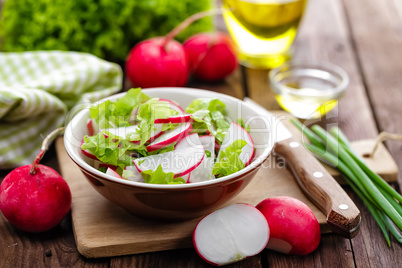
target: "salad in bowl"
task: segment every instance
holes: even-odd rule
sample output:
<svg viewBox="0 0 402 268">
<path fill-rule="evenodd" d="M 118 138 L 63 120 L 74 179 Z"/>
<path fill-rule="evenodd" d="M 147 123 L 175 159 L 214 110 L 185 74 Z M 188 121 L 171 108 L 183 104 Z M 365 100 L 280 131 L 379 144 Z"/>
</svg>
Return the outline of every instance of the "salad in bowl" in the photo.
<svg viewBox="0 0 402 268">
<path fill-rule="evenodd" d="M 196 98 L 184 108 L 174 100 L 159 98 L 152 98 L 139 88 L 130 90 L 120 98 L 114 101 L 108 100 L 99 103 L 91 107 L 89 113 L 90 117 L 87 122 L 87 133 L 82 140 L 81 151 L 91 165 L 100 171 L 120 179 L 138 182 L 158 184 L 184 184 L 211 180 L 232 174 L 242 169 L 250 163 L 253 158 L 255 150 L 253 140 L 240 118 L 234 122 L 227 116 L 226 105 L 217 98 Z"/>
</svg>

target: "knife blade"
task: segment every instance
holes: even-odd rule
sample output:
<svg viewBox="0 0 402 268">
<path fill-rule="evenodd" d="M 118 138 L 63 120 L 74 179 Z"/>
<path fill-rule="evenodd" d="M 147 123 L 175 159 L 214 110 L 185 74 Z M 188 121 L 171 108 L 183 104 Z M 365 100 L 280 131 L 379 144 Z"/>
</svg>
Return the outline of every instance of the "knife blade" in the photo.
<svg viewBox="0 0 402 268">
<path fill-rule="evenodd" d="M 326 216 L 327 223 L 333 232 L 347 238 L 352 238 L 358 234 L 361 220 L 360 212 L 354 203 L 343 189 L 327 171 L 322 165 L 299 141 L 292 137 L 292 134 L 281 121 L 281 120 L 251 99 L 245 96 L 244 101 L 255 106 L 259 114 L 268 119 L 269 122 L 271 139 L 274 143 L 273 151 L 275 155 L 283 157 L 301 189 L 306 195 Z"/>
</svg>

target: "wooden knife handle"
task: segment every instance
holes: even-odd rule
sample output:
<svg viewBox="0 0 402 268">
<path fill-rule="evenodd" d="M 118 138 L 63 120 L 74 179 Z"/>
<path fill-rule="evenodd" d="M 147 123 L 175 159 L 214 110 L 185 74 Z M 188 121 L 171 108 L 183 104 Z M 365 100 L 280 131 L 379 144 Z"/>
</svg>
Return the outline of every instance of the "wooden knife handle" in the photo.
<svg viewBox="0 0 402 268">
<path fill-rule="evenodd" d="M 327 222 L 332 231 L 346 238 L 352 238 L 358 233 L 361 219 L 360 211 L 342 188 L 321 164 L 318 160 L 314 158 L 304 146 L 296 140 L 291 138 L 276 143 L 274 150 L 275 153 L 285 158 L 288 167 L 290 168 L 302 190 L 307 196 L 327 217 Z"/>
</svg>

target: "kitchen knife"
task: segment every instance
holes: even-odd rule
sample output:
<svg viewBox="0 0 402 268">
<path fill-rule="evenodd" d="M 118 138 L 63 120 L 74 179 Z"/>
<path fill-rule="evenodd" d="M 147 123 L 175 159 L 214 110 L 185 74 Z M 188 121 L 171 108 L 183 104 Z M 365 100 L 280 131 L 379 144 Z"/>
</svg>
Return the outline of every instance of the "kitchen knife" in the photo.
<svg viewBox="0 0 402 268">
<path fill-rule="evenodd" d="M 342 188 L 320 163 L 299 141 L 292 137 L 291 133 L 280 120 L 254 101 L 249 98 L 245 97 L 244 101 L 253 105 L 259 110 L 259 114 L 268 119 L 270 130 L 271 139 L 275 144 L 273 150 L 275 154 L 284 158 L 302 190 L 306 195 L 326 216 L 327 223 L 333 232 L 347 238 L 352 238 L 358 234 L 361 218 L 360 211 Z"/>
</svg>

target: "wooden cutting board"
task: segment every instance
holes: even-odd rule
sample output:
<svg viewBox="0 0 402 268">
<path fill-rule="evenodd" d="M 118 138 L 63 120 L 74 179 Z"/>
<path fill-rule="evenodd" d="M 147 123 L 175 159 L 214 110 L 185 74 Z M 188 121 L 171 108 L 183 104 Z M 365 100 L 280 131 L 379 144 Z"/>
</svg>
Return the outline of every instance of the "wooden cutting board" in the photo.
<svg viewBox="0 0 402 268">
<path fill-rule="evenodd" d="M 69 183 L 73 196 L 71 213 L 74 233 L 78 251 L 84 256 L 90 258 L 107 257 L 165 250 L 192 247 L 192 232 L 199 219 L 170 223 L 141 219 L 130 214 L 106 200 L 91 187 L 79 169 L 68 156 L 64 148 L 63 139 L 59 138 L 56 142 L 56 148 L 62 177 Z M 320 224 L 322 233 L 330 232 L 326 222 L 326 218 L 306 197 L 299 188 L 291 173 L 287 170 L 281 162 L 270 156 L 259 171 L 256 176 L 243 191 L 226 205 L 239 202 L 255 205 L 264 199 L 269 197 L 285 195 L 294 197 L 306 203 L 312 210 Z M 367 161 L 368 165 L 388 181 L 396 181 L 398 169 L 393 159 L 384 146 L 380 146 L 375 156 Z M 355 151 L 362 154 L 367 153 L 372 147 L 375 141 L 369 140 L 354 142 L 352 145 Z M 291 124 L 284 120 L 284 122 L 295 136 L 301 137 L 300 132 Z M 340 183 L 344 183 L 334 169 L 329 170 Z M 282 116 L 291 117 L 287 114 L 280 112 Z"/>
</svg>

